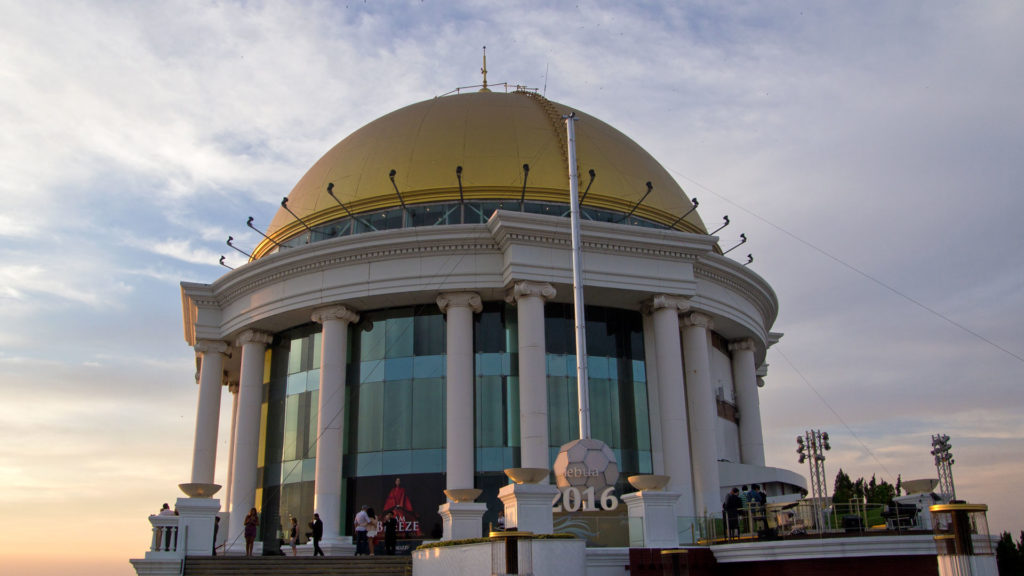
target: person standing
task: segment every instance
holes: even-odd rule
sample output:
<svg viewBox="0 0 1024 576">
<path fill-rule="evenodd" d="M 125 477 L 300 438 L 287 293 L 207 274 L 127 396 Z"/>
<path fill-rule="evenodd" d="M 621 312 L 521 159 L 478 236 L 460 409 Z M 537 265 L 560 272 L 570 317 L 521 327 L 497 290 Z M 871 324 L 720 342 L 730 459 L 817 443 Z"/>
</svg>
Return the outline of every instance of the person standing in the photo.
<svg viewBox="0 0 1024 576">
<path fill-rule="evenodd" d="M 377 542 L 378 526 L 378 519 L 376 518 L 374 509 L 371 507 L 367 509 L 367 515 L 369 519 L 369 523 L 367 527 L 367 535 L 369 551 L 369 555 L 374 558 L 375 554 L 375 550 Z"/>
<path fill-rule="evenodd" d="M 295 516 L 291 517 L 290 540 L 290 545 L 292 550 L 293 556 L 297 556 L 298 530 L 298 522 Z"/>
<path fill-rule="evenodd" d="M 731 539 L 734 536 L 739 537 L 739 512 L 742 507 L 742 501 L 740 498 L 740 490 L 734 486 L 723 504 L 723 508 L 727 531 L 727 537 Z"/>
<path fill-rule="evenodd" d="M 312 530 L 312 534 L 314 550 L 314 556 L 325 556 L 319 544 L 323 536 L 323 524 L 318 513 L 313 513 L 314 520 L 309 524 Z"/>
<path fill-rule="evenodd" d="M 369 555 L 367 537 L 367 531 L 369 524 L 369 517 L 367 513 L 368 506 L 364 504 L 356 515 L 354 521 L 355 526 L 356 546 L 355 555 Z"/>
<path fill-rule="evenodd" d="M 252 556 L 253 548 L 259 524 L 259 517 L 256 508 L 252 508 L 244 520 L 245 556 Z"/>
<path fill-rule="evenodd" d="M 220 520 L 220 516 L 215 516 L 215 522 L 213 532 L 213 544 L 212 555 L 215 556 L 217 555 L 217 540 L 219 529 Z"/>
<path fill-rule="evenodd" d="M 384 533 L 385 555 L 395 555 L 396 550 L 396 546 L 398 526 L 398 522 L 393 513 L 389 512 L 385 515 L 384 526 Z"/>
</svg>

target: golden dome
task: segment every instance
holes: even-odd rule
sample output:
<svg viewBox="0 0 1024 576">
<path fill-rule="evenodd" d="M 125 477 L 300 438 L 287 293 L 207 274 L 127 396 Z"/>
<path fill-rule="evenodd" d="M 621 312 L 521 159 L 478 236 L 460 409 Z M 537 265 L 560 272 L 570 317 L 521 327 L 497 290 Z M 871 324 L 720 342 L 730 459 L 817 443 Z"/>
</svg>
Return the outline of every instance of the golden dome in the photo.
<svg viewBox="0 0 1024 576">
<path fill-rule="evenodd" d="M 646 182 L 651 182 L 654 190 L 635 211 L 636 216 L 689 232 L 708 233 L 696 212 L 677 222 L 693 205 L 682 189 L 653 157 L 625 135 L 604 122 L 532 92 L 518 91 L 509 93 L 479 92 L 439 97 L 402 108 L 369 123 L 334 146 L 304 175 L 288 196 L 288 208 L 313 227 L 347 215 L 327 192 L 328 183 L 334 183 L 333 192 L 353 214 L 400 206 L 396 185 L 406 204 L 458 201 L 460 195 L 455 167 L 462 166 L 462 190 L 465 200 L 519 200 L 523 192 L 524 164 L 530 165 L 525 190 L 526 200 L 569 203 L 566 136 L 563 115 L 576 112 L 576 146 L 581 195 L 590 181 L 589 169 L 597 173 L 583 205 L 627 214 L 647 191 Z M 282 242 L 306 230 L 289 212 L 279 208 L 266 233 L 276 241 Z M 253 251 L 256 259 L 274 246 L 266 239 Z M 388 175 L 395 169 L 394 186 Z"/>
</svg>

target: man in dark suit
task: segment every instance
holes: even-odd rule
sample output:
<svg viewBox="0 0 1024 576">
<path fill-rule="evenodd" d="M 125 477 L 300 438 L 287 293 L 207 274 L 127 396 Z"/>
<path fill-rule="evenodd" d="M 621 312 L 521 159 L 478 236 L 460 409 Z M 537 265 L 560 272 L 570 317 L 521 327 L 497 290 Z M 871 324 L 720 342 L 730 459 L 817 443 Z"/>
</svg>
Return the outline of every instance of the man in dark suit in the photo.
<svg viewBox="0 0 1024 576">
<path fill-rule="evenodd" d="M 319 543 L 323 536 L 323 524 L 318 513 L 314 513 L 314 519 L 310 524 L 312 531 L 314 550 L 314 556 L 324 556 L 324 553 L 320 547 Z"/>
</svg>

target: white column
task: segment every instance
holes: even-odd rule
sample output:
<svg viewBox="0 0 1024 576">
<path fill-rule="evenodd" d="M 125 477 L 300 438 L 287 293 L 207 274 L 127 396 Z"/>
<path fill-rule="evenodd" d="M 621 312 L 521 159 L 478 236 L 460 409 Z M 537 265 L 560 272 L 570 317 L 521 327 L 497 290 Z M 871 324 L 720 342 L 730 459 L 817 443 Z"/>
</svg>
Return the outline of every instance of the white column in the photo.
<svg viewBox="0 0 1024 576">
<path fill-rule="evenodd" d="M 515 284 L 505 301 L 517 304 L 519 367 L 521 467 L 550 469 L 549 447 L 544 302 L 556 295 L 555 289 L 549 284 L 522 281 Z"/>
<path fill-rule="evenodd" d="M 481 299 L 477 294 L 470 292 L 442 293 L 437 299 L 437 305 L 447 317 L 446 335 L 447 343 L 446 357 L 447 365 L 446 394 L 446 489 L 474 489 L 474 396 L 473 347 L 473 314 L 482 311 Z"/>
<path fill-rule="evenodd" d="M 232 464 L 232 480 L 230 490 L 230 512 L 226 541 L 233 549 L 244 548 L 244 519 L 251 508 L 256 507 L 255 496 L 257 485 L 260 413 L 264 375 L 266 348 L 273 340 L 270 334 L 254 330 L 246 330 L 236 339 L 236 345 L 242 349 L 240 379 L 237 398 L 237 419 L 234 431 L 234 448 Z"/>
<path fill-rule="evenodd" d="M 221 388 L 223 377 L 223 361 L 228 350 L 228 346 L 224 341 L 202 340 L 196 343 L 195 350 L 201 357 L 200 377 L 191 482 L 198 483 L 213 484 L 214 478 L 221 393 Z"/>
<path fill-rule="evenodd" d="M 664 465 L 664 473 L 671 477 L 665 491 L 682 494 L 676 503 L 676 515 L 691 518 L 695 515 L 689 447 L 690 443 L 683 374 L 679 325 L 679 313 L 689 308 L 688 302 L 683 298 L 660 294 L 652 299 L 647 306 L 653 318 L 655 336 L 660 408 L 662 458 Z"/>
<path fill-rule="evenodd" d="M 229 449 L 227 479 L 225 490 L 224 500 L 226 508 L 223 514 L 229 514 L 231 502 L 231 494 L 234 480 L 233 469 L 235 454 L 235 445 L 237 421 L 238 402 L 239 382 L 228 382 L 228 389 L 231 394 L 232 402 L 232 409 L 230 426 L 229 431 Z"/>
<path fill-rule="evenodd" d="M 732 372 L 737 404 L 739 412 L 739 431 L 741 462 L 748 465 L 765 466 L 763 434 L 760 415 L 756 369 L 754 358 L 754 341 L 748 338 L 730 343 L 729 349 L 732 354 Z"/>
<path fill-rule="evenodd" d="M 684 316 L 683 342 L 687 404 L 690 426 L 691 450 L 693 469 L 695 506 L 697 515 L 718 514 L 721 509 L 716 437 L 717 404 L 711 386 L 709 350 L 708 341 L 712 322 L 709 316 L 696 312 Z"/>
<path fill-rule="evenodd" d="M 314 511 L 318 512 L 324 524 L 324 545 L 338 544 L 342 538 L 344 520 L 341 516 L 342 460 L 344 435 L 345 385 L 346 378 L 348 325 L 359 320 L 358 314 L 344 306 L 338 305 L 316 310 L 311 318 L 322 325 L 320 384 L 318 400 L 318 437 L 316 454 Z"/>
</svg>

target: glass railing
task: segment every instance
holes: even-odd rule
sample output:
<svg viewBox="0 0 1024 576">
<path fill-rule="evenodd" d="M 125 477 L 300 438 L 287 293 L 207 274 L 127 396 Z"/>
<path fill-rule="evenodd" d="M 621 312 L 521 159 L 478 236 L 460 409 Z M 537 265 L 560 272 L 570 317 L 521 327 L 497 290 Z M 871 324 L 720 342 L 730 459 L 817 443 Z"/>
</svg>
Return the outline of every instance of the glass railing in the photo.
<svg viewBox="0 0 1024 576">
<path fill-rule="evenodd" d="M 699 534 L 699 543 L 718 544 L 747 540 L 774 540 L 815 536 L 895 535 L 926 532 L 931 529 L 926 510 L 923 514 L 915 505 L 886 505 L 854 502 L 842 504 L 806 499 L 790 503 L 770 503 L 765 506 L 748 506 L 741 510 L 734 523 L 723 516 L 694 521 L 680 518 L 680 545 L 693 542 L 694 534 Z"/>
<path fill-rule="evenodd" d="M 316 226 L 280 243 L 284 247 L 294 247 L 339 237 L 377 231 L 417 227 L 486 222 L 494 211 L 500 209 L 565 217 L 569 217 L 569 208 L 566 204 L 542 202 L 527 202 L 523 204 L 517 201 L 503 200 L 488 201 L 471 201 L 465 202 L 409 205 L 404 208 L 398 207 L 357 214 Z M 669 228 L 662 224 L 636 216 L 584 206 L 580 210 L 582 220 L 618 223 L 635 226 L 664 229 Z M 281 250 L 277 246 L 271 252 Z"/>
</svg>

